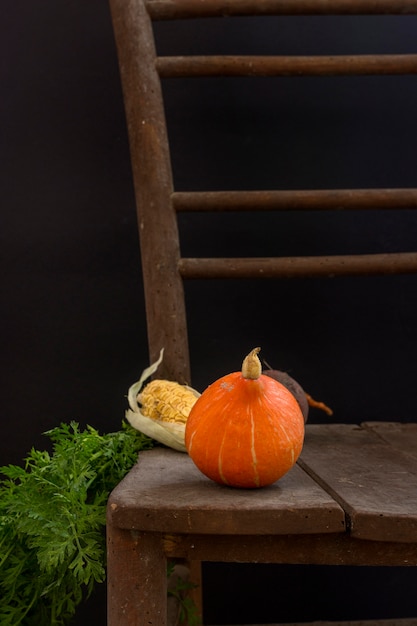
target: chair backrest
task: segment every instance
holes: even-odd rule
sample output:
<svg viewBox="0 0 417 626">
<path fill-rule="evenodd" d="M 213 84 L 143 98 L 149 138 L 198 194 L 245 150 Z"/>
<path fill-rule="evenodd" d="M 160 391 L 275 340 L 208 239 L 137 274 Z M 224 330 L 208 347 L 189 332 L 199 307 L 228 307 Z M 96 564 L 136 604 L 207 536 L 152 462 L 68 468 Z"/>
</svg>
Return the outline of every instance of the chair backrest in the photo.
<svg viewBox="0 0 417 626">
<path fill-rule="evenodd" d="M 182 382 L 191 381 L 183 280 L 191 278 L 272 278 L 283 277 L 406 273 L 417 272 L 417 251 L 383 254 L 246 258 L 181 258 L 177 214 L 184 211 L 288 211 L 417 208 L 417 188 L 300 190 L 209 191 L 190 192 L 176 191 L 173 179 L 161 80 L 168 77 L 235 76 L 307 76 L 416 74 L 417 70 L 417 54 L 383 54 L 323 56 L 158 56 L 155 44 L 153 21 L 227 16 L 350 15 L 417 14 L 417 0 L 110 0 L 124 96 L 133 171 L 142 259 L 150 358 L 154 362 L 163 346 L 165 353 L 159 375 Z"/>
</svg>

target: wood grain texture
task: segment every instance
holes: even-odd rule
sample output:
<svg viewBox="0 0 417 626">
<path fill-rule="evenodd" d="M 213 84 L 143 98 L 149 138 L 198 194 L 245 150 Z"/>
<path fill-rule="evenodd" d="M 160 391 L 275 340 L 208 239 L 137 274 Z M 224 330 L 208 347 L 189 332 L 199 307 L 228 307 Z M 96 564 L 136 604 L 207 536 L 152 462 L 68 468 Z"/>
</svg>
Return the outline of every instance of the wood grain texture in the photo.
<svg viewBox="0 0 417 626">
<path fill-rule="evenodd" d="M 211 56 L 184 56 L 158 57 L 157 68 L 160 76 L 164 78 L 222 76 L 313 76 L 382 75 L 413 74 L 417 73 L 417 55 L 413 54 L 404 55 L 380 55 L 320 56 L 227 56 L 223 55 Z"/>
<path fill-rule="evenodd" d="M 166 626 L 167 620 L 167 564 L 161 539 L 157 534 L 148 534 L 125 530 L 109 525 L 107 529 L 108 593 L 108 626 L 148 626 L 152 623 L 161 626 Z"/>
<path fill-rule="evenodd" d="M 184 558 L 191 560 L 225 562 L 300 564 L 305 565 L 396 566 L 417 566 L 417 543 L 407 543 L 367 540 L 354 538 L 348 533 L 327 533 L 323 534 L 255 535 L 174 535 L 166 536 L 165 545 L 168 557 Z"/>
<path fill-rule="evenodd" d="M 112 523 L 122 527 L 170 533 L 243 534 L 268 534 L 344 532 L 344 513 L 340 506 L 298 466 L 273 485 L 260 489 L 235 489 L 219 485 L 203 476 L 186 454 L 160 448 L 141 453 L 137 465 L 112 493 L 109 503 Z"/>
<path fill-rule="evenodd" d="M 403 452 L 398 448 L 401 437 L 405 442 L 415 434 L 414 426 L 403 425 L 403 431 L 397 430 L 397 448 L 387 442 L 393 437 L 394 427 L 385 428 L 382 424 L 374 430 L 353 425 L 311 425 L 307 428 L 306 441 L 300 462 L 313 478 L 330 493 L 346 512 L 349 531 L 354 536 L 360 538 L 386 541 L 417 542 L 417 458 Z M 385 431 L 385 440 L 382 435 Z"/>
<path fill-rule="evenodd" d="M 376 15 L 389 14 L 412 14 L 417 12 L 417 0 L 201 0 L 197 2 L 193 0 L 147 0 L 146 4 L 149 12 L 153 19 L 165 19 L 241 15 L 329 15 L 370 14 Z"/>
<path fill-rule="evenodd" d="M 393 447 L 405 454 L 409 454 L 417 458 L 417 423 L 382 422 L 363 422 L 362 427 L 369 429 L 376 434 Z"/>
<path fill-rule="evenodd" d="M 150 362 L 156 362 L 161 348 L 165 349 L 163 361 L 159 369 L 159 376 L 182 383 L 191 383 L 189 364 L 188 342 L 183 285 L 177 266 L 180 255 L 178 229 L 175 212 L 171 200 L 173 185 L 170 154 L 160 80 L 155 68 L 156 54 L 151 22 L 142 2 L 134 0 L 109 0 L 118 55 L 128 130 L 137 213 L 137 219 L 142 259 Z"/>
<path fill-rule="evenodd" d="M 274 624 L 269 624 L 266 626 L 417 626 L 417 618 L 401 618 L 399 619 L 364 620 L 344 621 L 325 621 L 303 622 L 297 622 Z M 253 624 L 249 626 L 263 626 Z"/>
</svg>

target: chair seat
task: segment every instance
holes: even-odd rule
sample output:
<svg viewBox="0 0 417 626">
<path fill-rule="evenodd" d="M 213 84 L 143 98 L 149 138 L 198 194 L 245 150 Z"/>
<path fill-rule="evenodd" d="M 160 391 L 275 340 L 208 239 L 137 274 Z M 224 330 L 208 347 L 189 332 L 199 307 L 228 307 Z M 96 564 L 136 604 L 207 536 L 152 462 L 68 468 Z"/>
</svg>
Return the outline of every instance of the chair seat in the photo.
<svg viewBox="0 0 417 626">
<path fill-rule="evenodd" d="M 284 477 L 269 487 L 255 490 L 230 488 L 216 484 L 201 474 L 188 455 L 159 447 L 141 454 L 138 463 L 113 492 L 109 501 L 109 509 L 112 523 L 119 527 L 145 531 L 183 534 L 262 535 L 348 533 L 357 538 L 396 542 L 417 542 L 417 424 L 365 423 L 359 426 L 339 424 L 323 425 L 307 425 L 304 448 L 298 464 Z"/>
<path fill-rule="evenodd" d="M 309 532 L 344 532 L 345 514 L 339 504 L 300 467 L 296 466 L 283 478 L 271 486 L 261 489 L 235 489 L 219 485 L 202 475 L 188 455 L 171 450 L 156 448 L 140 454 L 139 461 L 127 477 L 114 491 L 110 500 L 112 522 L 121 527 L 144 531 L 172 533 L 222 534 L 227 535 L 304 533 L 307 522 Z"/>
<path fill-rule="evenodd" d="M 343 507 L 346 517 L 346 527 L 351 536 L 363 539 L 400 542 L 417 542 L 417 424 L 366 423 L 361 426 L 349 425 L 328 425 L 312 426 L 308 429 L 305 448 L 300 462 L 306 470 Z"/>
<path fill-rule="evenodd" d="M 108 552 L 109 626 L 145 625 L 149 623 L 166 624 L 166 559 L 186 559 L 189 563 L 205 561 L 345 565 L 417 565 L 417 424 L 375 423 L 356 425 L 339 424 L 307 425 L 304 448 L 298 463 L 288 474 L 271 486 L 260 489 L 235 489 L 217 484 L 203 476 L 186 454 L 158 447 L 141 453 L 137 463 L 111 494 L 108 504 Z"/>
</svg>

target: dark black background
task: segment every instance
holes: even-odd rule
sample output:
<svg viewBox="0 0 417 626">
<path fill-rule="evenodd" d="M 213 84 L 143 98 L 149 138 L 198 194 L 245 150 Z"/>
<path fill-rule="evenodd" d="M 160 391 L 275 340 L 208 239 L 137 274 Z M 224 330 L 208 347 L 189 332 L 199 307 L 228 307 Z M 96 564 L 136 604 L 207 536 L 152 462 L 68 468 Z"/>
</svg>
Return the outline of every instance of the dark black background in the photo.
<svg viewBox="0 0 417 626">
<path fill-rule="evenodd" d="M 0 464 L 19 463 L 31 446 L 46 446 L 42 432 L 71 418 L 106 431 L 118 429 L 124 414 L 126 390 L 148 363 L 140 260 L 124 112 L 109 10 L 105 0 L 4 0 L 0 11 L 1 79 L 1 212 L 0 216 L 2 357 Z M 416 186 L 417 86 L 414 77 L 366 78 L 360 77 L 165 81 L 175 183 L 178 189 L 391 187 Z M 262 345 L 264 358 L 275 367 L 288 370 L 310 393 L 334 407 L 334 421 L 415 420 L 416 277 L 320 279 L 247 283 L 230 281 L 187 284 L 194 387 L 201 389 L 218 376 L 239 367 L 242 357 L 255 345 Z M 415 571 L 391 570 L 209 565 L 205 568 L 208 623 L 406 616 L 415 614 Z M 417 222 L 414 212 L 354 213 L 180 216 L 183 255 L 269 255 L 399 251 L 415 249 Z M 211 20 L 203 26 L 197 21 L 157 26 L 157 39 L 161 53 L 325 53 L 415 52 L 415 17 L 310 17 L 302 18 Z M 104 588 L 79 613 L 76 625 L 105 623 Z M 311 421 L 325 421 L 325 415 L 311 412 Z"/>
</svg>

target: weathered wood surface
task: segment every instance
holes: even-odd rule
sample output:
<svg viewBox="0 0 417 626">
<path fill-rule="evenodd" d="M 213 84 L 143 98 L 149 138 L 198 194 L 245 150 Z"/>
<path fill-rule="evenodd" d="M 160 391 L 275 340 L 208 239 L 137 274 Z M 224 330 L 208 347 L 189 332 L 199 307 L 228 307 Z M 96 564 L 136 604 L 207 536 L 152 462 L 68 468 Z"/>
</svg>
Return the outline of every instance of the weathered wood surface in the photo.
<svg viewBox="0 0 417 626">
<path fill-rule="evenodd" d="M 309 473 L 345 510 L 347 518 L 347 527 L 352 536 L 364 539 L 386 541 L 417 542 L 417 457 L 412 455 L 416 449 L 416 424 L 398 426 L 369 423 L 363 427 L 352 425 L 311 425 L 307 428 L 305 445 L 299 462 Z"/>
<path fill-rule="evenodd" d="M 108 503 L 109 579 L 109 625 L 136 623 L 133 616 L 140 615 L 141 625 L 152 615 L 158 614 L 162 626 L 165 614 L 159 590 L 165 571 L 165 560 L 174 558 L 192 561 L 223 561 L 267 563 L 417 566 L 417 465 L 416 442 L 417 424 L 368 423 L 361 425 L 307 425 L 305 445 L 298 465 L 273 486 L 256 490 L 239 490 L 218 485 L 203 476 L 186 454 L 160 448 L 141 453 L 137 464 L 112 493 Z M 134 601 L 129 599 L 136 580 L 147 581 Z"/>
<path fill-rule="evenodd" d="M 272 76 L 330 76 L 353 75 L 384 75 L 413 74 L 417 73 L 417 55 L 413 54 L 389 55 L 371 55 L 304 56 L 248 56 L 226 55 L 202 56 L 175 56 L 159 57 L 157 61 L 158 74 L 163 78 L 227 76 L 255 76 L 259 77 Z"/>
<path fill-rule="evenodd" d="M 327 533 L 323 534 L 259 535 L 226 535 L 190 534 L 164 535 L 164 549 L 168 558 L 185 558 L 191 561 L 237 562 L 254 563 L 270 563 L 316 565 L 350 565 L 385 566 L 417 566 L 417 543 L 407 543 L 356 539 L 348 533 Z"/>
<path fill-rule="evenodd" d="M 369 429 L 381 437 L 385 441 L 395 448 L 399 450 L 403 453 L 412 455 L 417 457 L 417 423 L 380 422 L 364 422 L 362 426 Z"/>
<path fill-rule="evenodd" d="M 158 534 L 141 534 L 118 528 L 112 525 L 107 525 L 107 567 L 108 611 L 107 622 L 108 626 L 148 626 L 152 623 L 159 626 L 166 626 L 167 620 L 167 570 L 166 559 L 163 549 L 163 544 Z"/>
<path fill-rule="evenodd" d="M 110 6 L 120 69 L 130 147 L 142 265 L 150 362 L 156 362 L 161 348 L 165 349 L 163 361 L 158 370 L 159 376 L 183 383 L 190 383 L 191 379 L 189 363 L 188 342 L 183 284 L 177 268 L 180 255 L 178 228 L 175 212 L 172 206 L 171 197 L 174 189 L 172 176 L 171 161 L 160 81 L 155 68 L 156 53 L 151 22 L 142 2 L 134 0 L 110 0 Z"/>
<path fill-rule="evenodd" d="M 138 463 L 112 494 L 109 504 L 112 522 L 124 528 L 169 533 L 264 535 L 350 532 L 356 538 L 390 542 L 417 542 L 417 424 L 391 424 L 368 423 L 363 425 L 307 425 L 304 448 L 298 465 L 274 485 L 258 490 L 238 490 L 215 484 L 201 474 L 187 455 L 161 448 L 142 453 Z"/>
<path fill-rule="evenodd" d="M 342 621 L 325 621 L 303 622 L 298 622 L 262 625 L 249 625 L 252 626 L 417 626 L 417 618 L 401 618 L 399 619 L 366 620 Z"/>
<path fill-rule="evenodd" d="M 111 522 L 124 528 L 170 533 L 237 534 L 250 534 L 325 533 L 344 532 L 344 512 L 338 504 L 297 465 L 287 475 L 270 487 L 256 490 L 231 488 L 219 485 L 203 476 L 186 454 L 160 448 L 141 453 L 138 463 L 114 491 L 109 502 L 109 511 Z"/>
<path fill-rule="evenodd" d="M 149 12 L 153 19 L 165 19 L 203 17 L 235 15 L 331 15 L 368 14 L 372 15 L 393 14 L 412 14 L 417 12 L 417 0 L 279 0 L 201 0 L 197 2 L 193 0 L 147 0 L 146 4 Z"/>
<path fill-rule="evenodd" d="M 182 257 L 177 264 L 183 279 L 253 279 L 298 278 L 328 276 L 344 276 L 408 274 L 417 272 L 417 252 L 399 252 L 393 253 L 347 255 L 313 256 L 265 257 L 216 258 L 193 257 Z"/>
<path fill-rule="evenodd" d="M 318 210 L 322 211 L 335 210 L 377 210 L 386 209 L 417 208 L 417 188 L 380 188 L 378 189 L 359 189 L 281 190 L 211 191 L 174 192 L 172 196 L 173 206 L 177 212 L 186 211 L 192 212 L 251 211 L 303 211 Z"/>
</svg>

